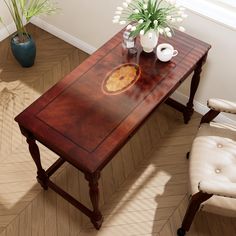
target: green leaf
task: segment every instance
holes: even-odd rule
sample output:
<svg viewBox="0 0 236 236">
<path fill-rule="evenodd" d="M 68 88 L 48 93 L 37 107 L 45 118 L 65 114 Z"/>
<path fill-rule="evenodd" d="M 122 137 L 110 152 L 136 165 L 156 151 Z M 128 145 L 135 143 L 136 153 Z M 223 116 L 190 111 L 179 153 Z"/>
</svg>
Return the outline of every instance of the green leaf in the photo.
<svg viewBox="0 0 236 236">
<path fill-rule="evenodd" d="M 151 28 L 150 26 L 152 22 L 149 20 L 146 22 L 144 29 L 143 27 L 144 31 L 144 33 L 148 32 Z"/>
<path fill-rule="evenodd" d="M 50 14 L 54 13 L 57 9 L 54 5 L 50 0 L 4 0 L 4 2 L 8 9 L 15 24 L 19 37 L 25 39 L 25 33 L 27 36 L 27 33 L 23 23 L 24 19 L 25 18 L 27 22 L 34 16 L 45 13 L 46 14 Z M 0 23 L 2 23 L 2 18 L 0 18 Z"/>
<path fill-rule="evenodd" d="M 130 34 L 131 37 L 136 37 L 143 28 L 144 30 L 145 24 L 144 23 L 139 25 L 138 25 L 135 31 L 132 31 Z"/>
</svg>

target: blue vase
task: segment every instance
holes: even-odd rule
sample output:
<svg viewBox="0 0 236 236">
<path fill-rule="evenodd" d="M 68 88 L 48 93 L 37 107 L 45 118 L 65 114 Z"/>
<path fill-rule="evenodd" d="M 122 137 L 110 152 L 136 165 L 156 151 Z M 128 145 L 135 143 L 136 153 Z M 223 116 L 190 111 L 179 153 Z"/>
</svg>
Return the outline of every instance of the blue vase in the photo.
<svg viewBox="0 0 236 236">
<path fill-rule="evenodd" d="M 28 39 L 27 41 L 22 43 L 17 40 L 18 39 L 18 35 L 16 34 L 12 37 L 11 42 L 11 49 L 13 54 L 16 59 L 21 65 L 23 67 L 29 67 L 33 66 L 35 60 L 36 54 L 36 47 L 35 43 L 33 39 L 30 35 L 28 35 Z"/>
</svg>

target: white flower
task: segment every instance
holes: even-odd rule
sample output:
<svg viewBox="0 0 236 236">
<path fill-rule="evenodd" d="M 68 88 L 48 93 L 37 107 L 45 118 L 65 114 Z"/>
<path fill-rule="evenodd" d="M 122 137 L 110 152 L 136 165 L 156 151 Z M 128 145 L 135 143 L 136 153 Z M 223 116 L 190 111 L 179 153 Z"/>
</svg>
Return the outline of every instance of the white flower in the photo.
<svg viewBox="0 0 236 236">
<path fill-rule="evenodd" d="M 153 33 L 149 32 L 148 34 L 148 38 L 151 39 L 153 35 Z"/>
<path fill-rule="evenodd" d="M 141 24 L 145 21 L 142 19 L 141 19 L 137 22 L 140 24 Z"/>
<path fill-rule="evenodd" d="M 160 34 L 163 34 L 164 32 L 165 31 L 161 28 L 158 29 L 158 30 Z"/>
<path fill-rule="evenodd" d="M 125 2 L 122 3 L 125 8 L 129 7 L 127 6 L 129 5 Z"/>
<path fill-rule="evenodd" d="M 123 0 L 122 5 L 116 8 L 115 13 L 113 19 L 113 23 L 118 23 L 121 25 L 127 25 L 125 29 L 132 32 L 136 35 L 139 32 L 140 35 L 144 35 L 147 30 L 151 27 L 156 30 L 161 34 L 167 37 L 172 37 L 173 33 L 172 28 L 172 24 L 174 27 L 176 22 L 179 23 L 183 21 L 188 15 L 184 13 L 185 8 L 180 6 L 176 0 L 165 0 L 166 4 L 167 3 L 165 7 L 169 9 L 168 10 L 164 12 L 164 8 L 163 12 L 165 13 L 162 18 L 163 22 L 159 22 L 159 21 L 156 17 L 152 17 L 157 13 L 158 15 L 158 9 L 155 9 L 157 12 L 151 12 L 149 10 L 149 6 L 150 2 L 158 0 L 137 0 L 139 3 L 139 5 L 133 4 L 136 2 L 132 0 Z M 145 14 L 146 18 L 140 17 L 136 17 L 136 24 L 132 24 L 130 17 L 131 15 L 137 16 L 142 15 L 140 9 L 142 9 L 142 12 Z M 153 33 L 147 33 L 148 38 L 153 38 Z M 178 29 L 181 31 L 185 31 L 184 27 L 180 26 Z M 160 23 L 164 23 L 161 25 L 165 25 L 165 27 L 161 26 L 160 28 Z M 149 24 L 147 20 L 151 21 Z M 172 11 L 167 11 L 170 9 Z"/>
<path fill-rule="evenodd" d="M 164 29 L 166 33 L 170 32 L 170 28 L 168 27 L 167 27 Z"/>
<path fill-rule="evenodd" d="M 141 30 L 140 33 L 140 35 L 144 35 L 144 30 Z"/>
<path fill-rule="evenodd" d="M 181 32 L 185 32 L 185 28 L 181 26 L 180 25 L 179 29 Z"/>
<path fill-rule="evenodd" d="M 183 18 L 179 17 L 175 20 L 178 22 L 182 22 L 183 20 Z"/>
<path fill-rule="evenodd" d="M 130 24 L 125 28 L 128 30 L 130 30 L 132 27 L 132 25 Z"/>
<path fill-rule="evenodd" d="M 114 19 L 120 19 L 120 15 L 116 15 L 115 14 Z"/>
<path fill-rule="evenodd" d="M 122 25 L 127 24 L 125 23 L 127 22 L 123 20 L 119 22 L 121 26 Z"/>
</svg>

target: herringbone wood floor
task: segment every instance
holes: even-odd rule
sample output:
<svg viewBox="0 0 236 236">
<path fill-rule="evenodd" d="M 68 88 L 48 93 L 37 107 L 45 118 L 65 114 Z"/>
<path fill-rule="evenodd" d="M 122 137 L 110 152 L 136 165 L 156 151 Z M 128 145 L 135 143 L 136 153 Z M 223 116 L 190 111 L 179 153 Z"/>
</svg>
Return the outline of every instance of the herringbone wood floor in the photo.
<svg viewBox="0 0 236 236">
<path fill-rule="evenodd" d="M 6 41 L 0 43 L 0 131 L 0 236 L 37 236 L 98 235 L 105 236 L 146 235 L 169 236 L 175 235 L 185 211 L 188 199 L 187 190 L 188 162 L 185 158 L 185 153 L 190 150 L 191 143 L 199 123 L 200 116 L 195 114 L 189 125 L 184 125 L 180 114 L 164 105 L 158 108 L 132 139 L 128 142 L 103 171 L 100 183 L 102 210 L 105 220 L 100 231 L 94 230 L 89 221 L 76 209 L 51 190 L 43 191 L 35 181 L 35 168 L 28 151 L 26 143 L 13 119 L 20 111 L 87 57 L 86 54 L 43 31 L 35 27 L 30 26 L 38 44 L 38 56 L 35 66 L 29 69 L 21 69 L 12 57 Z M 236 235 L 236 220 L 200 212 L 197 217 L 188 235 L 196 236 L 205 235 L 217 236 L 222 235 Z M 87 183 L 79 171 L 68 165 L 64 165 L 54 177 L 55 182 L 61 185 L 73 195 L 89 206 Z M 40 149 L 44 166 L 48 166 L 55 160 L 56 156 L 41 145 Z"/>
</svg>

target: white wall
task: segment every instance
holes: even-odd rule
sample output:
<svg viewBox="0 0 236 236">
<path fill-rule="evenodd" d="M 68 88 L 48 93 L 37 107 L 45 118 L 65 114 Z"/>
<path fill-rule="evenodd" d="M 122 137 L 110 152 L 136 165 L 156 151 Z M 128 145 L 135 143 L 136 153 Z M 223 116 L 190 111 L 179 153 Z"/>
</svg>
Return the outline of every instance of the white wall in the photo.
<svg viewBox="0 0 236 236">
<path fill-rule="evenodd" d="M 13 33 L 15 30 L 14 24 L 12 24 L 13 21 L 9 12 L 3 0 L 0 0 L 0 16 L 2 19 L 4 24 L 0 23 L 0 42 L 4 39 L 9 36 L 9 33 Z"/>
<path fill-rule="evenodd" d="M 90 1 L 86 0 L 57 0 L 59 8 L 62 8 L 57 14 L 52 16 L 46 17 L 47 21 L 48 22 L 53 25 L 68 33 L 97 48 L 101 46 L 105 42 L 121 28 L 119 25 L 112 23 L 112 19 L 117 5 L 123 1 L 121 0 L 94 0 Z M 42 18 L 45 19 L 45 17 Z"/>
<path fill-rule="evenodd" d="M 12 20 L 7 8 L 6 8 L 5 4 L 3 0 L 0 0 L 0 15 L 3 19 L 5 24 L 8 25 L 12 22 Z M 0 25 L 0 29 L 4 27 L 1 23 Z"/>
<path fill-rule="evenodd" d="M 185 20 L 185 26 L 187 30 L 187 33 L 208 43 L 212 45 L 212 47 L 209 52 L 208 58 L 202 74 L 202 79 L 196 96 L 196 100 L 203 104 L 206 104 L 207 99 L 211 97 L 218 97 L 230 100 L 236 102 L 236 30 L 231 29 L 205 18 L 191 12 L 188 12 L 189 17 Z M 180 88 L 180 92 L 187 94 L 187 84 L 182 84 L 184 85 Z"/>
</svg>

